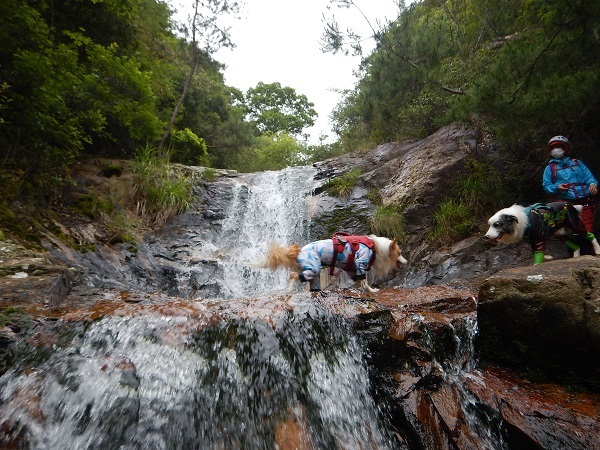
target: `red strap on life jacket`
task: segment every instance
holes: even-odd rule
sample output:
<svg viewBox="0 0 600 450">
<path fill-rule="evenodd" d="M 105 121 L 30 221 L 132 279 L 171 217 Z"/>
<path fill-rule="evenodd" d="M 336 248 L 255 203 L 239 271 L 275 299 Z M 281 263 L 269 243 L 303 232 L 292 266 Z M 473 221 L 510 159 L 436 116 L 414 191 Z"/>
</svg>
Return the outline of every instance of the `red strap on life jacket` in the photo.
<svg viewBox="0 0 600 450">
<path fill-rule="evenodd" d="M 578 160 L 572 157 L 571 159 L 572 164 L 567 167 L 557 168 L 557 165 L 554 163 L 549 163 L 551 170 L 552 175 L 551 179 L 553 183 L 556 182 L 557 170 L 564 170 L 568 169 L 572 167 L 579 166 Z M 583 192 L 585 193 L 586 189 L 586 185 L 583 183 L 570 183 L 568 188 L 572 189 L 575 197 L 578 200 L 579 196 L 576 189 L 576 186 L 583 186 Z"/>
<path fill-rule="evenodd" d="M 551 168 L 551 175 L 552 173 L 551 179 L 553 183 L 556 182 L 556 178 L 557 170 L 563 170 L 574 166 L 578 166 L 579 164 L 578 160 L 574 158 L 571 158 L 571 162 L 574 163 L 569 166 L 564 168 L 558 169 L 556 164 L 551 162 L 549 164 Z"/>
<path fill-rule="evenodd" d="M 368 236 L 362 235 L 351 235 L 345 232 L 335 232 L 332 237 L 334 253 L 333 256 L 329 274 L 333 277 L 336 262 L 338 254 L 343 252 L 347 243 L 350 243 L 351 252 L 348 256 L 348 258 L 345 270 L 348 271 L 352 271 L 356 253 L 362 244 L 366 246 L 373 251 L 373 257 L 370 259 L 367 270 L 369 270 L 375 261 L 375 244 Z"/>
</svg>

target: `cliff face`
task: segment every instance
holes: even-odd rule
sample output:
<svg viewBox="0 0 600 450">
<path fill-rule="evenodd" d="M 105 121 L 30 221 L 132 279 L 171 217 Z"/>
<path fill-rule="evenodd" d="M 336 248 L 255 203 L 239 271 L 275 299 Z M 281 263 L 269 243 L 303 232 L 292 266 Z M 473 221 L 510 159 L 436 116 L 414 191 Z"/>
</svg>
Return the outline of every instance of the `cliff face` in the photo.
<svg viewBox="0 0 600 450">
<path fill-rule="evenodd" d="M 530 252 L 525 244 L 503 247 L 491 247 L 482 238 L 486 225 L 484 220 L 474 226 L 472 236 L 449 247 L 437 247 L 426 238 L 434 225 L 434 213 L 455 185 L 458 177 L 463 173 L 468 156 L 495 158 L 494 149 L 488 138 L 472 130 L 452 125 L 425 139 L 417 141 L 385 144 L 364 153 L 345 155 L 316 164 L 315 188 L 310 203 L 310 240 L 323 239 L 340 230 L 361 234 L 370 232 L 369 221 L 378 206 L 371 200 L 375 191 L 384 205 L 397 205 L 403 217 L 405 232 L 401 247 L 409 263 L 398 275 L 383 285 L 409 287 L 469 280 L 479 283 L 488 276 L 503 268 L 530 264 Z M 189 211 L 175 218 L 159 229 L 150 230 L 141 228 L 129 195 L 133 188 L 131 170 L 127 161 L 117 161 L 123 168 L 122 174 L 106 176 L 106 168 L 115 165 L 114 161 L 94 159 L 74 167 L 72 175 L 72 184 L 65 189 L 60 200 L 61 207 L 39 224 L 46 257 L 66 265 L 77 267 L 95 285 L 107 284 L 113 287 L 148 289 L 169 286 L 168 294 L 187 296 L 219 296 L 218 288 L 210 282 L 220 255 L 205 257 L 196 262 L 206 275 L 199 274 L 192 287 L 180 285 L 175 279 L 182 266 L 189 267 L 191 248 L 209 240 L 222 225 L 232 194 L 232 183 L 241 176 L 235 172 L 217 171 L 215 181 L 207 182 L 202 178 L 203 168 L 182 168 L 197 180 L 194 189 L 194 203 Z M 328 181 L 350 171 L 359 167 L 361 174 L 348 195 L 341 197 L 329 195 L 325 187 Z M 99 213 L 94 220 L 75 213 L 87 202 L 111 202 L 118 206 L 109 214 Z M 129 226 L 131 234 L 138 235 L 134 243 L 118 243 L 119 227 Z M 559 258 L 568 256 L 561 243 L 550 242 L 550 253 Z"/>
</svg>

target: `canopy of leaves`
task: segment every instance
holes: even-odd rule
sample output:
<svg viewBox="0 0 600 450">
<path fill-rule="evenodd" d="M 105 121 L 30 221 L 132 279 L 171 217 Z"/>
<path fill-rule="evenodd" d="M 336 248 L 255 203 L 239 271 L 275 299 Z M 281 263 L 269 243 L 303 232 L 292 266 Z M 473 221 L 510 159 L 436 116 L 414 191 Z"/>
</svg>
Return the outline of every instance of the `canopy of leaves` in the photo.
<svg viewBox="0 0 600 450">
<path fill-rule="evenodd" d="M 256 139 L 255 145 L 244 150 L 238 154 L 234 168 L 242 172 L 250 172 L 270 170 L 279 170 L 289 166 L 294 166 L 303 164 L 307 161 L 306 147 L 292 136 L 285 133 L 280 133 L 276 134 L 263 134 Z"/>
<path fill-rule="evenodd" d="M 299 94 L 291 87 L 283 87 L 277 82 L 269 84 L 259 82 L 255 88 L 248 89 L 244 101 L 248 118 L 254 123 L 259 134 L 265 134 L 282 132 L 292 135 L 299 135 L 303 129 L 314 125 L 317 115 L 313 103 L 309 102 L 306 96 Z"/>
<path fill-rule="evenodd" d="M 333 114 L 335 129 L 347 147 L 394 141 L 407 136 L 424 136 L 453 121 L 464 121 L 489 129 L 505 141 L 524 145 L 553 134 L 585 134 L 597 140 L 599 133 L 593 123 L 600 109 L 600 2 L 593 0 L 556 0 L 549 2 L 526 0 L 505 1 L 497 0 L 416 1 L 376 37 L 377 49 L 363 60 L 361 76 L 356 90 L 348 92 Z"/>
<path fill-rule="evenodd" d="M 36 2 L 16 0 L 0 3 L 0 185 L 11 179 L 12 186 L 1 188 L 15 196 L 22 192 L 23 182 L 34 182 L 37 188 L 67 173 L 69 165 L 87 153 L 132 158 L 138 148 L 155 144 L 163 134 L 190 70 L 191 43 L 175 34 L 170 10 L 165 2 L 157 0 L 97 0 L 93 1 L 61 0 Z M 237 151 L 254 140 L 253 126 L 245 121 L 244 114 L 231 90 L 224 83 L 221 64 L 213 60 L 209 53 L 196 49 L 197 63 L 190 89 L 178 114 L 168 142 L 169 150 L 175 161 L 190 164 L 228 162 L 219 157 L 219 151 Z M 222 5 L 222 0 L 209 0 L 202 5 Z M 213 14 L 224 14 L 221 8 Z"/>
</svg>

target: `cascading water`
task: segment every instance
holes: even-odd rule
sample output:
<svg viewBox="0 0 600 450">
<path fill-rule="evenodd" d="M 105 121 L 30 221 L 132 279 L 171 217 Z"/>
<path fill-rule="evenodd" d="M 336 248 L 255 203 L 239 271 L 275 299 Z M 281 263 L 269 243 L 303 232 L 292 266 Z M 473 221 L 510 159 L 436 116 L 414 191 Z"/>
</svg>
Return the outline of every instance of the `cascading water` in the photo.
<svg viewBox="0 0 600 450">
<path fill-rule="evenodd" d="M 289 245 L 296 242 L 302 245 L 308 242 L 309 228 L 308 210 L 314 183 L 315 168 L 307 166 L 259 173 L 245 174 L 221 183 L 221 195 L 228 198 L 227 204 L 207 205 L 219 210 L 220 220 L 213 222 L 210 227 L 212 231 L 201 245 L 190 245 L 188 259 L 192 261 L 204 261 L 205 265 L 188 265 L 188 270 L 182 270 L 178 278 L 179 292 L 184 295 L 190 293 L 189 285 L 209 286 L 192 296 L 228 298 L 249 297 L 281 291 L 287 284 L 289 272 L 284 270 L 272 271 L 253 267 L 254 263 L 264 258 L 271 243 Z"/>
<path fill-rule="evenodd" d="M 346 324 L 321 310 L 318 305 L 305 303 L 294 311 L 270 316 L 269 321 L 242 319 L 211 324 L 204 305 L 196 304 L 186 316 L 161 314 L 156 310 L 139 311 L 135 316 L 110 316 L 92 324 L 67 347 L 61 348 L 35 368 L 5 375 L 0 382 L 2 427 L 0 444 L 17 443 L 19 448 L 49 449 L 116 448 L 157 449 L 197 448 L 208 449 L 275 449 L 291 436 L 296 446 L 303 442 L 305 448 L 376 449 L 397 448 L 378 422 L 378 413 L 368 390 L 368 376 L 358 341 Z"/>
<path fill-rule="evenodd" d="M 213 247 L 220 254 L 222 298 L 169 305 L 169 312 L 142 304 L 133 312 L 106 315 L 100 320 L 77 327 L 75 337 L 65 345 L 55 345 L 52 352 L 27 357 L 0 378 L 0 446 L 20 448 L 230 449 L 322 448 L 333 449 L 394 449 L 400 446 L 381 423 L 380 413 L 370 394 L 368 373 L 359 341 L 347 323 L 321 308 L 318 299 L 300 293 L 292 305 L 268 296 L 260 317 L 247 318 L 259 300 L 249 300 L 243 309 L 232 311 L 233 299 L 277 292 L 287 284 L 287 273 L 253 268 L 248 264 L 263 257 L 269 243 L 305 242 L 308 236 L 307 205 L 305 199 L 312 189 L 314 171 L 311 167 L 241 176 L 233 188 L 233 198 Z"/>
<path fill-rule="evenodd" d="M 218 239 L 221 245 L 229 250 L 227 256 L 222 262 L 224 273 L 224 297 L 253 296 L 280 290 L 286 286 L 289 273 L 283 270 L 273 271 L 253 268 L 251 264 L 263 258 L 270 243 L 275 242 L 285 245 L 297 242 L 303 245 L 308 241 L 307 197 L 313 189 L 315 169 L 308 167 L 297 167 L 275 172 L 273 171 L 247 175 L 233 187 L 234 194 Z"/>
</svg>

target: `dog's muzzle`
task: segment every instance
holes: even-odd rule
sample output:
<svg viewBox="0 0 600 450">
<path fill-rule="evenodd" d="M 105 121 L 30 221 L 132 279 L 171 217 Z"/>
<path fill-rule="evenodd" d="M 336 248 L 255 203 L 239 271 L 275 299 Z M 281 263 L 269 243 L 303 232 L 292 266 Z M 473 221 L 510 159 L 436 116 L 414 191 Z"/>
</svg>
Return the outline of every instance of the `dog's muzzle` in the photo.
<svg viewBox="0 0 600 450">
<path fill-rule="evenodd" d="M 495 244 L 497 244 L 503 236 L 504 234 L 504 232 L 499 231 L 496 236 L 491 235 L 488 233 L 484 236 L 487 241 L 487 242 Z"/>
</svg>

